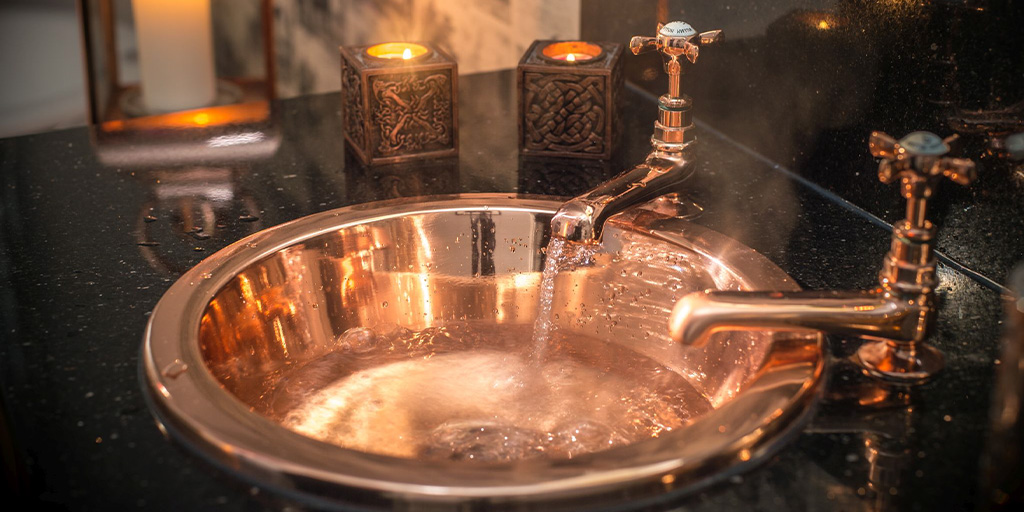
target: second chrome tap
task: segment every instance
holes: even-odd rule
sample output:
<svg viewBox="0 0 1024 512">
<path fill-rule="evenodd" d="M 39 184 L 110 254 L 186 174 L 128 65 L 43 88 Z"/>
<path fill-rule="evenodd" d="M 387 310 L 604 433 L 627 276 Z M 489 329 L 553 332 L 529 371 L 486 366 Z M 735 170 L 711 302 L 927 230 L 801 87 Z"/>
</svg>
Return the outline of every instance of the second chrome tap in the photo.
<svg viewBox="0 0 1024 512">
<path fill-rule="evenodd" d="M 815 329 L 837 334 L 867 337 L 857 352 L 857 361 L 872 375 L 904 382 L 922 382 L 938 372 L 945 364 L 941 352 L 925 342 L 935 320 L 936 258 L 931 246 L 937 228 L 926 218 L 927 203 L 939 181 L 944 177 L 965 186 L 975 178 L 975 167 L 971 161 L 943 156 L 949 151 L 948 142 L 929 132 L 914 132 L 898 141 L 880 132 L 873 132 L 869 144 L 872 154 L 881 159 L 878 175 L 885 184 L 899 180 L 902 194 L 907 201 L 906 219 L 894 225 L 890 250 L 884 259 L 877 288 L 864 291 L 747 292 L 697 292 L 689 294 L 677 303 L 671 315 L 669 329 L 674 340 L 697 346 L 706 343 L 711 333 L 726 330 L 772 329 Z"/>
</svg>

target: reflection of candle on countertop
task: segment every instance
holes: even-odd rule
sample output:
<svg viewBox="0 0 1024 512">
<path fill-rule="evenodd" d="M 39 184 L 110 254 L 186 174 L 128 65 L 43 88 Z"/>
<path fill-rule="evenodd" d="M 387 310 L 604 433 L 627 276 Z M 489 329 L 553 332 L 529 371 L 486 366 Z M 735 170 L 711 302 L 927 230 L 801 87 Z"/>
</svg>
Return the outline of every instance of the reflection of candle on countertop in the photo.
<svg viewBox="0 0 1024 512">
<path fill-rule="evenodd" d="M 216 80 L 214 68 L 210 0 L 132 0 L 140 67 L 142 97 L 147 109 L 155 113 L 197 108 L 213 104 L 216 98 Z"/>
</svg>

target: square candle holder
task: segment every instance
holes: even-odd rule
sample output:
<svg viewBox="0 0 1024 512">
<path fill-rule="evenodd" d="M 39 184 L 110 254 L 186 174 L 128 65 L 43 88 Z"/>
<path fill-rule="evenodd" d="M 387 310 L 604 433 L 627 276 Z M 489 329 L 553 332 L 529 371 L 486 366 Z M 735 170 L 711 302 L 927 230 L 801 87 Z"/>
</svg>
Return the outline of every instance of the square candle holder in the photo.
<svg viewBox="0 0 1024 512">
<path fill-rule="evenodd" d="M 620 137 L 620 118 L 623 81 L 622 60 L 622 44 L 541 40 L 534 42 L 523 56 L 517 68 L 519 135 L 520 154 L 529 155 L 580 158 L 607 159 L 611 157 Z"/>
<path fill-rule="evenodd" d="M 403 162 L 416 159 L 450 157 L 458 154 L 457 111 L 457 65 L 451 56 L 439 49 L 426 44 L 408 43 L 384 43 L 370 46 L 341 47 L 342 103 L 344 138 L 361 163 L 369 165 Z"/>
</svg>

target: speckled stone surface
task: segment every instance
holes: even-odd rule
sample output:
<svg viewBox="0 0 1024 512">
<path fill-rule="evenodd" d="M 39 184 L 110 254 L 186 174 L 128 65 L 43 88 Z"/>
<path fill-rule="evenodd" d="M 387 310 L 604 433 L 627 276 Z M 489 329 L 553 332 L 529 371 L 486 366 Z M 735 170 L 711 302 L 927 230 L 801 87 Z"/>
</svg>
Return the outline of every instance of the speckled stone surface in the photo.
<svg viewBox="0 0 1024 512">
<path fill-rule="evenodd" d="M 243 510 L 303 507 L 215 469 L 161 436 L 144 403 L 137 372 L 139 346 L 149 312 L 176 277 L 199 260 L 248 233 L 315 212 L 397 195 L 505 191 L 573 195 L 593 184 L 593 172 L 610 174 L 643 156 L 656 108 L 646 94 L 629 91 L 623 152 L 604 169 L 570 162 L 543 167 L 518 160 L 512 73 L 465 76 L 460 85 L 461 158 L 427 169 L 363 169 L 346 162 L 341 138 L 338 94 L 306 97 L 277 103 L 266 133 L 280 141 L 275 151 L 229 161 L 179 165 L 172 156 L 163 165 L 104 166 L 86 128 L 0 141 L 0 355 L 3 445 L 18 469 L 11 491 L 43 510 Z M 655 508 L 779 510 L 914 510 L 969 509 L 977 499 L 978 464 L 983 445 L 1001 324 L 1001 296 L 959 272 L 942 265 L 942 307 L 934 343 L 947 354 L 947 367 L 938 379 L 893 399 L 897 407 L 857 407 L 847 404 L 843 390 L 859 381 L 840 359 L 833 367 L 830 397 L 804 431 L 762 465 L 687 496 L 670 496 Z M 769 160 L 708 129 L 700 131 L 699 173 L 687 183 L 686 194 L 706 209 L 697 222 L 722 232 L 767 255 L 807 289 L 845 289 L 871 287 L 888 242 L 888 233 L 855 210 L 796 181 Z M 226 191 L 213 210 L 216 220 L 200 233 L 190 228 L 199 221 L 184 214 L 211 189 Z M 947 237 L 944 248 L 981 261 L 999 248 Z M 851 342 L 832 338 L 831 345 L 840 358 L 852 352 Z M 550 166 L 565 165 L 563 179 L 552 180 Z M 871 161 L 860 159 L 863 175 L 873 172 Z M 886 202 L 896 191 L 878 187 Z"/>
<path fill-rule="evenodd" d="M 701 59 L 683 79 L 684 90 L 695 98 L 695 115 L 723 134 L 888 223 L 900 221 L 905 207 L 894 186 L 882 184 L 876 177 L 877 166 L 868 151 L 867 140 L 874 129 L 899 138 L 915 130 L 929 130 L 943 137 L 960 133 L 950 155 L 974 159 L 979 166 L 979 179 L 968 187 L 943 182 L 931 203 L 932 216 L 942 228 L 936 245 L 947 257 L 998 284 L 1004 284 L 1013 266 L 1024 258 L 1024 162 L 991 157 L 986 149 L 994 137 L 984 132 L 1024 132 L 1024 32 L 1024 3 L 1005 0 L 977 2 L 823 2 L 784 12 L 782 4 L 769 7 L 765 2 L 743 1 L 746 6 L 725 14 L 730 4 L 685 5 L 686 18 L 702 29 L 725 28 L 727 42 L 701 51 Z M 627 66 L 628 77 L 658 95 L 665 90 L 659 73 L 644 72 L 658 64 L 657 58 Z M 987 115 L 995 121 L 984 126 L 961 121 Z M 730 28 L 747 27 L 740 35 L 730 40 Z"/>
</svg>

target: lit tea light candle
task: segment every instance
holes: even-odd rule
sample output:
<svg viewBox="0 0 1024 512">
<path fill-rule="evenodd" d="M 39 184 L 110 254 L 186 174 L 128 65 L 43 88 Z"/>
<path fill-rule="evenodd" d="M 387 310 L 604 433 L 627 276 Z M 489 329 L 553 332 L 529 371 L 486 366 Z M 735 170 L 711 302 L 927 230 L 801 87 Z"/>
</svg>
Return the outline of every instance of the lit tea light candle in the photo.
<svg viewBox="0 0 1024 512">
<path fill-rule="evenodd" d="M 212 105 L 216 99 L 216 79 L 214 67 L 210 0 L 133 0 L 132 5 L 135 22 L 139 55 L 140 77 L 143 102 L 149 111 L 156 113 L 190 109 Z"/>
<path fill-rule="evenodd" d="M 582 41 L 565 41 L 548 44 L 541 52 L 544 57 L 556 61 L 564 62 L 569 64 L 590 61 L 602 55 L 602 49 L 597 45 Z"/>
<path fill-rule="evenodd" d="M 428 48 L 422 45 L 413 43 L 393 42 L 374 45 L 366 49 L 367 55 L 376 58 L 394 60 L 413 60 L 425 55 L 429 52 Z"/>
<path fill-rule="evenodd" d="M 536 40 L 529 46 L 517 66 L 519 149 L 523 156 L 552 156 L 574 158 L 610 159 L 621 133 L 617 123 L 622 88 L 622 45 L 604 42 Z"/>
<path fill-rule="evenodd" d="M 456 61 L 442 49 L 428 43 L 386 42 L 367 46 L 341 46 L 342 110 L 343 126 L 346 145 L 363 165 L 393 164 L 414 159 L 429 159 L 456 156 L 458 152 L 457 113 L 457 91 L 458 75 Z"/>
</svg>

